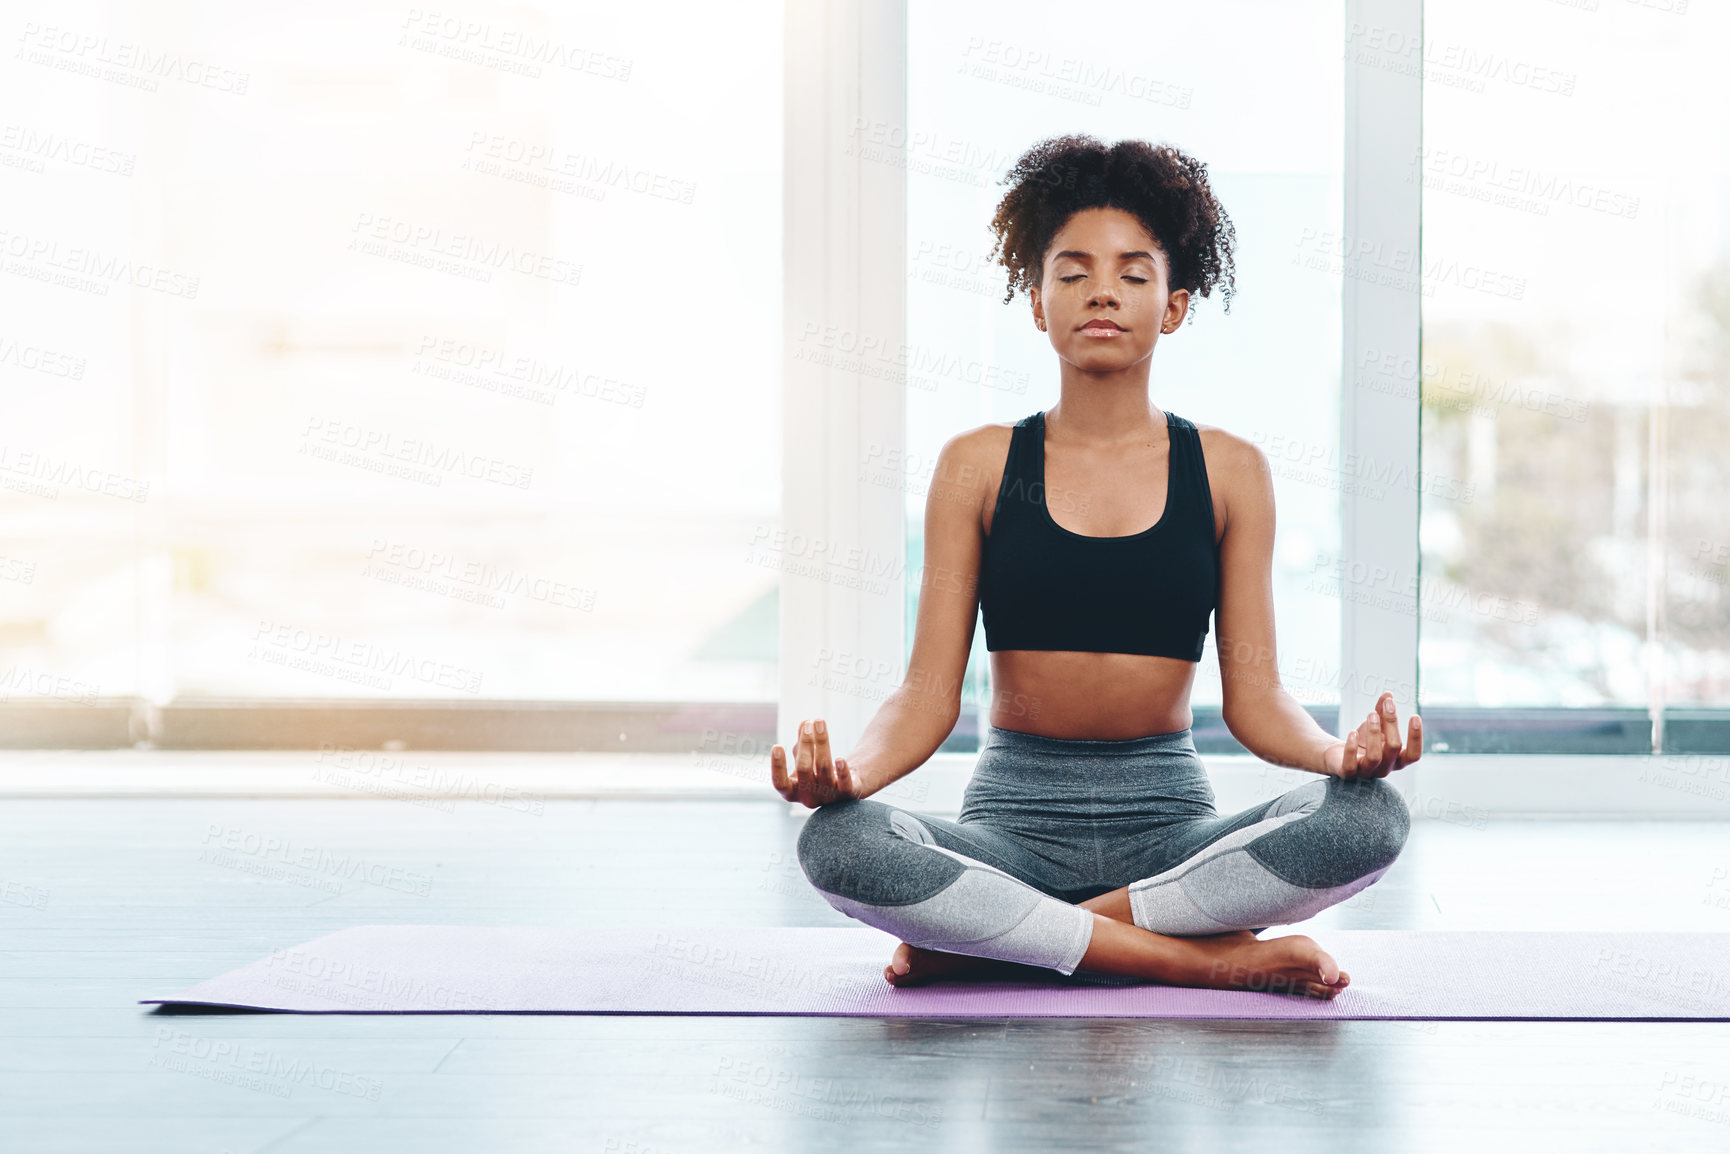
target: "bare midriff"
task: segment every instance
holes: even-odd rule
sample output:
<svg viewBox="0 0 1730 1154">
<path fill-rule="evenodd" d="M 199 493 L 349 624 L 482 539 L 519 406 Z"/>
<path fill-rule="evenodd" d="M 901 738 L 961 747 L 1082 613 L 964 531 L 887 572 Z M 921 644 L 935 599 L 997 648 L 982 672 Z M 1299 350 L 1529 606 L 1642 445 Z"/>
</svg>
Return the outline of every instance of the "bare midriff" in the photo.
<svg viewBox="0 0 1730 1154">
<path fill-rule="evenodd" d="M 991 724 L 995 727 L 1056 738 L 1121 740 L 1180 731 L 1194 723 L 1188 702 L 1198 663 L 1172 658 L 1137 654 L 1028 650 L 1001 650 L 990 654 L 992 691 Z"/>
</svg>

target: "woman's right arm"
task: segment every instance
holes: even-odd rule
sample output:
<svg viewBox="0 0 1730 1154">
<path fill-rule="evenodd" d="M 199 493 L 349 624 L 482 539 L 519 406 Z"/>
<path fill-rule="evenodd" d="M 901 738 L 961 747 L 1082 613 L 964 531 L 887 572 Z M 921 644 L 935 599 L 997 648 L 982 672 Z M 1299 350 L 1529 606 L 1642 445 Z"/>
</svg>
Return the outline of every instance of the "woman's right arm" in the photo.
<svg viewBox="0 0 1730 1154">
<path fill-rule="evenodd" d="M 993 427 L 986 426 L 951 437 L 940 450 L 928 490 L 925 510 L 924 562 L 918 575 L 919 589 L 913 650 L 903 683 L 883 702 L 844 761 L 854 796 L 865 797 L 894 783 L 928 761 L 952 732 L 960 716 L 962 689 L 978 613 L 978 582 L 984 542 L 982 513 L 991 471 L 983 466 L 993 452 Z M 787 762 L 785 751 L 778 745 L 772 751 L 772 770 Z M 827 761 L 827 741 L 811 752 L 816 763 Z M 805 770 L 798 757 L 790 773 Z"/>
</svg>

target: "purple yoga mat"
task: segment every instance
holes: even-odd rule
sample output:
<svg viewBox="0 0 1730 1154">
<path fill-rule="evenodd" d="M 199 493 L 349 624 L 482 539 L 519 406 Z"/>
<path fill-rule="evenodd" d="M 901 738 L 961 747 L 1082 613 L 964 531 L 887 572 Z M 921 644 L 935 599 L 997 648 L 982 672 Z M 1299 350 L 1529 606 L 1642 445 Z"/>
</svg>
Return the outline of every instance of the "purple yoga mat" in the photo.
<svg viewBox="0 0 1730 1154">
<path fill-rule="evenodd" d="M 1353 977 L 1350 987 L 1330 1002 L 1285 993 L 1205 990 L 1031 971 L 1026 981 L 951 981 L 897 990 L 881 977 L 898 939 L 871 927 L 582 927 L 373 925 L 342 930 L 282 951 L 168 997 L 141 999 L 142 1004 L 193 1005 L 309 1013 L 575 1013 L 999 1017 L 1116 1017 L 1299 1019 L 1521 1019 L 1730 1020 L 1730 933 L 1307 931 Z"/>
</svg>

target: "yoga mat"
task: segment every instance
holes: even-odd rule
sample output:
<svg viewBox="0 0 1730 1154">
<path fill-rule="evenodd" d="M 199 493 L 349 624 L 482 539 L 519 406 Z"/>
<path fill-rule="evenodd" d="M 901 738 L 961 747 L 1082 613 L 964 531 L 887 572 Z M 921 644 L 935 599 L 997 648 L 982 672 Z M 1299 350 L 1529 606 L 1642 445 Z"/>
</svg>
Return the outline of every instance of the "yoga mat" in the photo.
<svg viewBox="0 0 1730 1154">
<path fill-rule="evenodd" d="M 872 927 L 588 927 L 373 925 L 346 929 L 294 946 L 168 997 L 141 999 L 141 1004 L 220 1007 L 306 1013 L 584 1013 L 864 1016 L 1243 1018 L 1251 1019 L 1730 1020 L 1730 933 L 1506 932 L 1323 930 L 1308 933 L 1352 976 L 1352 985 L 1330 1002 L 1286 993 L 1206 990 L 1031 970 L 1026 981 L 949 981 L 898 990 L 881 977 L 898 939 Z"/>
</svg>

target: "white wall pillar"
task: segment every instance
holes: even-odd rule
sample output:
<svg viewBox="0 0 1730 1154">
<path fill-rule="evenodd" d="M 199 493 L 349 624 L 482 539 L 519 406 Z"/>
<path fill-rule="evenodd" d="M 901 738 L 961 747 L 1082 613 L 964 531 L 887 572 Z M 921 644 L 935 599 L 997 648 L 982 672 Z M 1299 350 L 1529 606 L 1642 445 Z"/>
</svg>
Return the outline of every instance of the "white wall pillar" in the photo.
<svg viewBox="0 0 1730 1154">
<path fill-rule="evenodd" d="M 800 719 L 824 717 L 837 750 L 847 750 L 904 675 L 905 495 L 899 489 L 861 483 L 861 472 L 904 444 L 905 257 L 906 13 L 904 0 L 788 0 L 785 11 L 785 179 L 782 452 L 783 563 L 780 584 L 778 736 L 788 743 Z"/>
<path fill-rule="evenodd" d="M 1422 0 L 1346 0 L 1344 53 L 1343 322 L 1340 477 L 1343 572 L 1387 574 L 1369 589 L 1411 591 L 1378 607 L 1375 598 L 1352 598 L 1353 581 L 1342 580 L 1340 733 L 1359 725 L 1383 689 L 1395 692 L 1403 737 L 1417 704 L 1419 601 L 1420 424 L 1422 375 L 1420 358 L 1421 284 L 1420 241 L 1422 90 Z M 1390 777 L 1410 797 L 1418 767 Z"/>
</svg>

